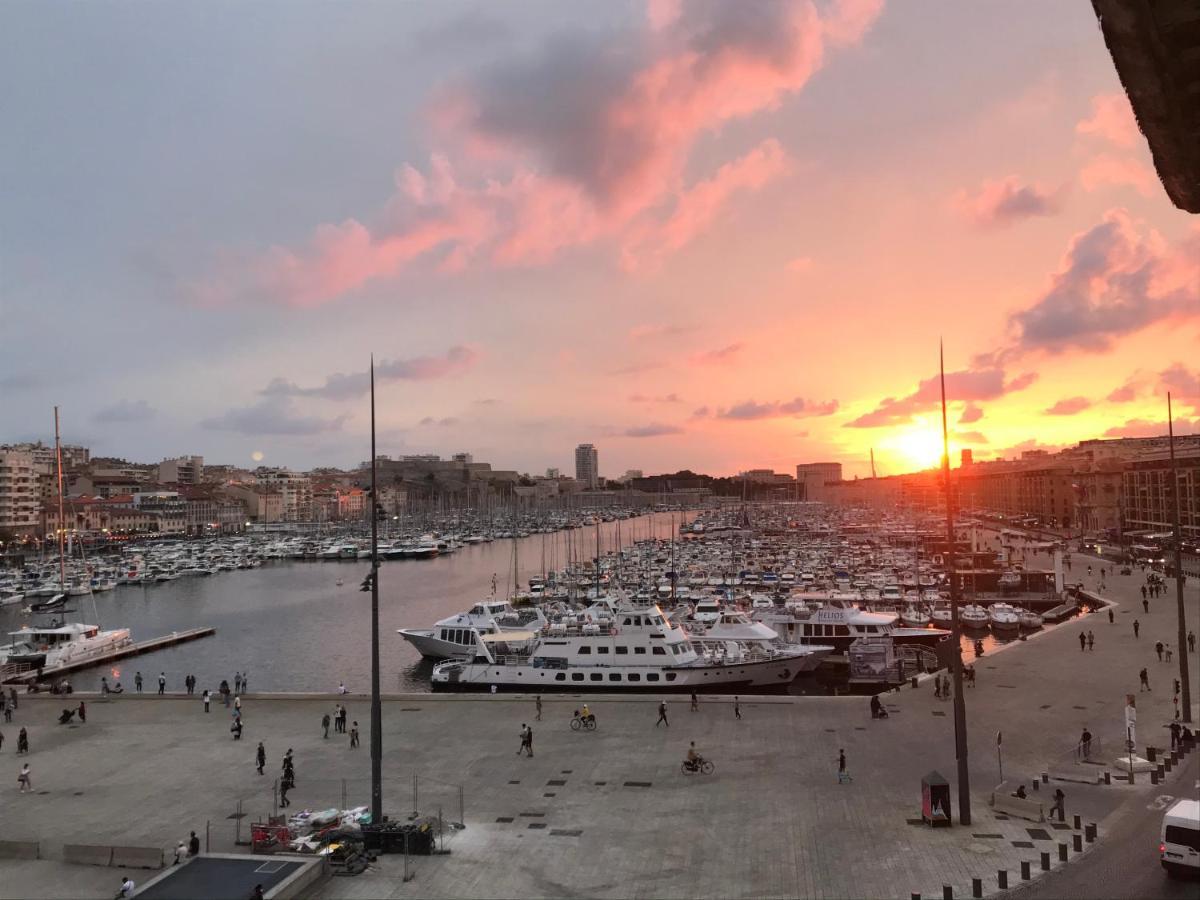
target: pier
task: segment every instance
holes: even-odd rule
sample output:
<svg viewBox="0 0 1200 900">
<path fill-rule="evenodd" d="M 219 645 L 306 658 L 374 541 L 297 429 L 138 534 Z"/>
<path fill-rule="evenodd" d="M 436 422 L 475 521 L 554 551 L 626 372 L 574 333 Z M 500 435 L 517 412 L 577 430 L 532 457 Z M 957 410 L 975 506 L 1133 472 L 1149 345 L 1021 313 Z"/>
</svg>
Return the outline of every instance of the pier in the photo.
<svg viewBox="0 0 1200 900">
<path fill-rule="evenodd" d="M 94 656 L 51 668 L 38 669 L 20 666 L 0 666 L 0 684 L 27 684 L 34 681 L 52 679 L 72 672 L 94 667 L 118 660 L 151 652 L 213 635 L 216 629 L 212 627 L 203 627 L 178 632 L 144 641 L 134 643 Z"/>
</svg>

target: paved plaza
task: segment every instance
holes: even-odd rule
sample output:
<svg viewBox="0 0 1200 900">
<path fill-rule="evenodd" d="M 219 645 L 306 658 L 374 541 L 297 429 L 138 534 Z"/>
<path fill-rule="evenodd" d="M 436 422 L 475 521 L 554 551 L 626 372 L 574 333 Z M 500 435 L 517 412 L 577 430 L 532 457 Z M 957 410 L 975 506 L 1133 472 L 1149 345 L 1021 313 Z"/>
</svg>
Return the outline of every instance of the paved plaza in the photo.
<svg viewBox="0 0 1200 900">
<path fill-rule="evenodd" d="M 930 682 L 885 695 L 891 718 L 873 722 L 865 697 L 743 697 L 738 721 L 730 698 L 703 697 L 699 712 L 689 712 L 687 698 L 668 697 L 670 727 L 655 727 L 657 698 L 588 699 L 601 724 L 596 733 L 572 733 L 567 723 L 580 698 L 546 696 L 540 723 L 530 697 L 408 695 L 385 702 L 385 807 L 396 817 L 417 809 L 466 826 L 446 836 L 447 855 L 415 859 L 415 881 L 403 883 L 401 860 L 388 856 L 362 877 L 329 879 L 320 889 L 323 897 L 507 897 L 516 896 L 659 897 L 742 896 L 876 897 L 941 896 L 943 883 L 968 897 L 973 875 L 994 891 L 996 869 L 1008 869 L 1015 884 L 1020 863 L 1069 840 L 1070 830 L 994 816 L 986 800 L 999 779 L 996 732 L 1003 731 L 1003 770 L 1010 787 L 1068 758 L 1085 726 L 1114 758 L 1123 743 L 1125 694 L 1138 694 L 1138 745 L 1166 746 L 1175 665 L 1156 660 L 1154 642 L 1176 643 L 1174 596 L 1153 601 L 1148 615 L 1141 608 L 1140 576 L 1108 578 L 1115 623 L 1104 612 L 1073 621 L 976 660 L 977 687 L 967 688 L 973 823 L 935 830 L 920 825 L 921 777 L 935 768 L 949 780 L 957 804 L 952 704 L 935 698 Z M 0 861 L 0 895 L 7 897 L 112 896 L 121 870 L 74 867 L 58 861 L 68 842 L 171 847 L 195 829 L 214 853 L 236 852 L 252 821 L 272 812 L 272 784 L 288 747 L 297 760 L 292 810 L 368 803 L 369 704 L 361 697 L 253 695 L 244 700 L 244 739 L 231 740 L 228 711 L 217 703 L 204 715 L 199 698 L 127 696 L 108 703 L 92 697 L 86 726 L 55 725 L 63 697 L 23 697 L 0 754 L 0 840 L 39 840 L 43 861 Z M 1065 789 L 1068 815 L 1100 823 L 1101 839 L 1129 804 L 1158 792 L 1143 775 L 1135 785 L 1051 784 L 1034 797 Z M 346 735 L 321 736 L 320 718 L 343 698 L 363 734 L 362 747 L 351 749 Z M 16 731 L 29 728 L 35 794 L 16 793 Z M 678 768 L 691 740 L 717 767 L 714 775 L 683 777 Z M 521 723 L 534 727 L 534 758 L 517 756 Z M 259 739 L 267 746 L 267 774 L 259 777 L 252 762 Z M 853 782 L 838 784 L 837 755 L 844 748 Z M 1138 693 L 1138 670 L 1147 666 L 1153 691 Z M 1095 650 L 1081 653 L 1077 635 L 1095 633 Z M 1194 699 L 1200 657 L 1191 655 Z"/>
</svg>

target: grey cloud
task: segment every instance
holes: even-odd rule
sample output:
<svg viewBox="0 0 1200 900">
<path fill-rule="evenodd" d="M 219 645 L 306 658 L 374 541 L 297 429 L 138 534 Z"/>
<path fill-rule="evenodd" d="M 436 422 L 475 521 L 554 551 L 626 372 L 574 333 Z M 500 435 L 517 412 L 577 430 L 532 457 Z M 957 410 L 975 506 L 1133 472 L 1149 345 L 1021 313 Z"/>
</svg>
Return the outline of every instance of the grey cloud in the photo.
<svg viewBox="0 0 1200 900">
<path fill-rule="evenodd" d="M 100 423 L 129 423 L 149 420 L 155 417 L 158 412 L 145 401 L 140 399 L 133 401 L 122 399 L 114 404 L 96 411 L 92 417 L 93 421 Z"/>
<path fill-rule="evenodd" d="M 643 438 L 671 435 L 683 433 L 684 429 L 680 426 L 658 423 L 651 423 L 646 425 L 631 427 L 621 433 L 626 437 Z"/>
<path fill-rule="evenodd" d="M 335 418 L 327 418 L 303 415 L 296 411 L 293 401 L 288 397 L 268 397 L 251 406 L 231 409 L 221 415 L 201 421 L 201 426 L 208 429 L 231 431 L 248 435 L 308 435 L 340 430 L 348 417 L 343 415 Z"/>
<path fill-rule="evenodd" d="M 410 359 L 382 360 L 375 365 L 376 383 L 403 380 L 430 380 L 460 374 L 471 368 L 479 358 L 479 352 L 463 345 L 450 348 L 443 356 L 419 357 Z M 324 384 L 317 387 L 302 387 L 282 378 L 273 379 L 260 393 L 267 396 L 304 396 L 335 400 L 348 400 L 365 395 L 369 390 L 369 373 L 364 371 L 350 374 L 337 373 L 327 376 Z"/>
</svg>

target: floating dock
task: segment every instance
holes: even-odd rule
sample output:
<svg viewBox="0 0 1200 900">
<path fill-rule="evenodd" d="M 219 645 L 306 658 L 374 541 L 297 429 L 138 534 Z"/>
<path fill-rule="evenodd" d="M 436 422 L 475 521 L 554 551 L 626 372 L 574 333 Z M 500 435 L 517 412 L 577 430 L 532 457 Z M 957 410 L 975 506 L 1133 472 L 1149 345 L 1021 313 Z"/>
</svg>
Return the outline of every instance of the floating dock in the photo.
<svg viewBox="0 0 1200 900">
<path fill-rule="evenodd" d="M 213 635 L 216 629 L 212 627 L 205 627 L 176 632 L 160 637 L 127 645 L 96 656 L 55 667 L 38 669 L 32 668 L 19 669 L 6 667 L 0 668 L 0 683 L 9 684 L 27 684 L 33 681 L 51 680 L 72 672 L 103 665 L 109 662 L 143 654 Z"/>
</svg>

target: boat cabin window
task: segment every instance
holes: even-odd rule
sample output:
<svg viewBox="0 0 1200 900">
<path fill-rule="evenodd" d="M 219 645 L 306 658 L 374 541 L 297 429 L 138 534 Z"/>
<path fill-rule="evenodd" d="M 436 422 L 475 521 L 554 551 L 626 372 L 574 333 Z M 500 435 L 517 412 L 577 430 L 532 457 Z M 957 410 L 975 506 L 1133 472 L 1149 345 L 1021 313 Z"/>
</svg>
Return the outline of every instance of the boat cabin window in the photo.
<svg viewBox="0 0 1200 900">
<path fill-rule="evenodd" d="M 584 681 L 584 673 L 571 673 L 571 677 L 573 681 Z"/>
<path fill-rule="evenodd" d="M 633 682 L 640 681 L 642 676 L 638 673 L 630 673 L 627 677 L 627 681 Z"/>
<path fill-rule="evenodd" d="M 652 649 L 654 655 L 666 655 L 665 651 L 661 645 L 655 645 Z"/>
<path fill-rule="evenodd" d="M 597 649 L 598 654 L 608 654 L 610 651 L 610 647 L 601 645 Z"/>
<path fill-rule="evenodd" d="M 628 655 L 628 647 L 624 646 L 615 646 L 615 653 L 618 655 Z"/>
<path fill-rule="evenodd" d="M 556 673 L 555 678 L 556 681 L 565 681 L 566 677 L 566 673 Z"/>
<path fill-rule="evenodd" d="M 591 645 L 581 645 L 578 649 L 578 654 L 591 654 L 592 650 Z"/>
<path fill-rule="evenodd" d="M 644 655 L 646 652 L 646 648 L 642 646 L 635 646 L 634 651 L 635 655 Z"/>
<path fill-rule="evenodd" d="M 666 679 L 669 683 L 676 680 L 676 673 L 672 672 L 668 672 L 666 675 Z"/>
<path fill-rule="evenodd" d="M 658 673 L 647 673 L 646 678 L 647 682 L 656 682 L 660 680 L 660 677 Z"/>
<path fill-rule="evenodd" d="M 616 682 L 621 680 L 621 674 L 617 673 L 610 673 L 608 677 L 610 681 Z"/>
<path fill-rule="evenodd" d="M 590 681 L 603 681 L 603 673 L 590 673 Z"/>
<path fill-rule="evenodd" d="M 850 631 L 848 626 L 844 625 L 834 626 L 834 634 L 837 636 L 845 636 L 849 635 Z"/>
</svg>

